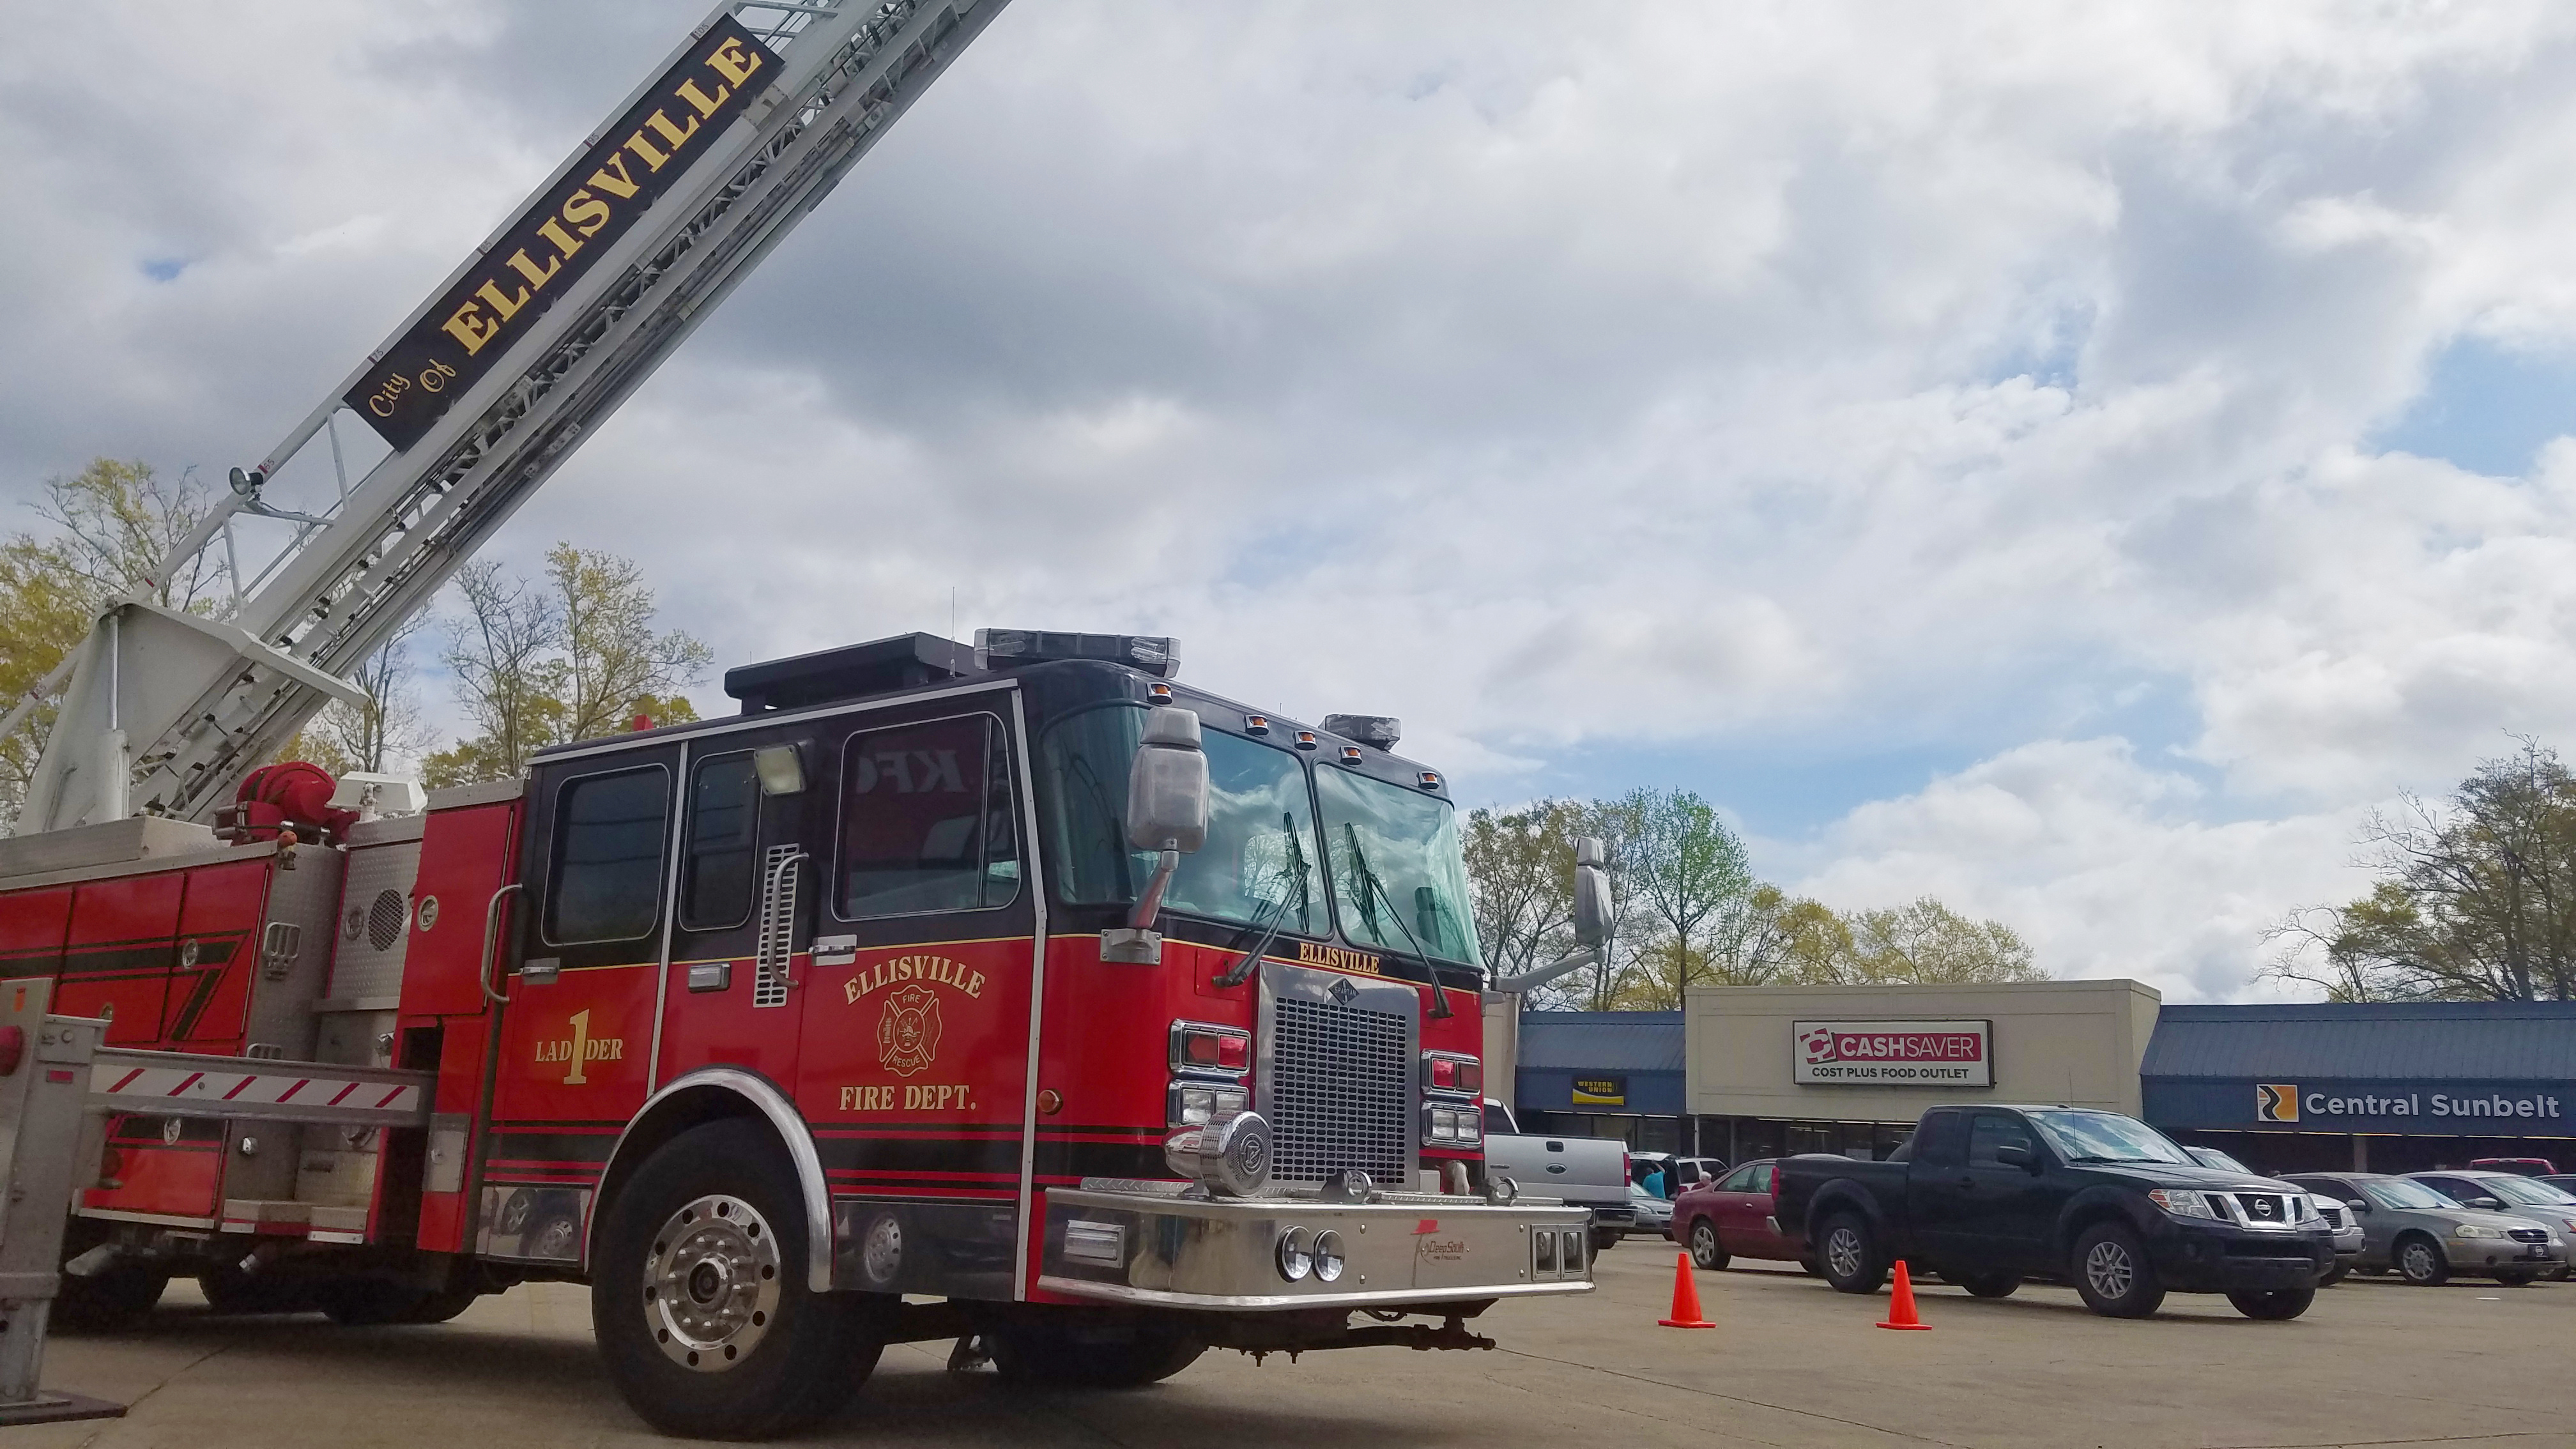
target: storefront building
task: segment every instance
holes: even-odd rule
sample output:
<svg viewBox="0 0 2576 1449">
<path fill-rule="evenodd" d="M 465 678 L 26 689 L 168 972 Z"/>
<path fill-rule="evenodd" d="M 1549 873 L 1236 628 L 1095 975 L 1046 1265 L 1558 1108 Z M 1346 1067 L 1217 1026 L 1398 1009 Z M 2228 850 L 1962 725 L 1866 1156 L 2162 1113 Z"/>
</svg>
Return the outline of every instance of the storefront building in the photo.
<svg viewBox="0 0 2576 1449">
<path fill-rule="evenodd" d="M 1489 1081 L 1499 1097 L 1508 1084 L 1526 1128 L 1622 1138 L 1635 1148 L 1746 1158 L 1818 1151 L 1880 1158 L 1903 1141 L 1925 1106 L 1980 1101 L 2103 1107 L 2140 1116 L 2185 1142 L 2221 1147 L 2259 1170 L 2420 1170 L 2488 1157 L 2536 1157 L 2576 1172 L 2576 1003 L 2168 1006 L 2138 981 L 2100 979 L 1976 987 L 1720 988 L 1692 992 L 1684 1012 L 1518 1014 L 1498 1003 L 1488 1016 Z"/>
<path fill-rule="evenodd" d="M 1707 1151 L 1730 1160 L 1818 1151 L 1878 1159 L 1904 1141 L 1924 1107 L 1974 1101 L 2062 1103 L 2136 1113 L 2140 1101 L 2138 1066 L 2156 1026 L 2159 996 L 2140 982 L 2109 980 L 1956 987 L 1720 987 L 1691 993 L 1684 1011 L 1689 1107 Z"/>
<path fill-rule="evenodd" d="M 2167 1006 L 2142 1066 L 2144 1116 L 2181 1140 L 2220 1147 L 2260 1170 L 2420 1171 L 2491 1157 L 2537 1157 L 2576 1171 L 2576 1002 Z"/>
</svg>

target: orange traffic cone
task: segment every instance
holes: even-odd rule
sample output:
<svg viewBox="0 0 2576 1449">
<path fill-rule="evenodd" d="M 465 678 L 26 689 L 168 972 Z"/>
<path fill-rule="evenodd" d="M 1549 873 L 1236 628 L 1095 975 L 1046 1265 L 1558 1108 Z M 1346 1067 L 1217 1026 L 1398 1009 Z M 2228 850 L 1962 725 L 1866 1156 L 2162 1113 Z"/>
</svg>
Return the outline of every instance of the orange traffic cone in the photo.
<svg viewBox="0 0 2576 1449">
<path fill-rule="evenodd" d="M 1703 1318 L 1689 1257 L 1687 1252 L 1677 1255 L 1676 1277 L 1671 1312 L 1672 1316 L 1659 1321 L 1660 1326 L 1675 1328 L 1696 1329 L 1715 1328 L 1715 1324 Z"/>
<path fill-rule="evenodd" d="M 1900 1259 L 1895 1262 L 1890 1319 L 1876 1325 L 1884 1329 L 1928 1331 L 1929 1325 L 1922 1323 L 1918 1316 L 1906 1261 Z"/>
</svg>

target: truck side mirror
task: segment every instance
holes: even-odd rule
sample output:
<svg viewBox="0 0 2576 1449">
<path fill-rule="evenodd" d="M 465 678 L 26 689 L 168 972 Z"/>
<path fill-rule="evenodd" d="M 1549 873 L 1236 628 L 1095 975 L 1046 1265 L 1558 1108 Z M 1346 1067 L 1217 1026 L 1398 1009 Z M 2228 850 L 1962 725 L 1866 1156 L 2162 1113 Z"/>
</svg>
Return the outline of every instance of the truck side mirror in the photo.
<svg viewBox="0 0 2576 1449">
<path fill-rule="evenodd" d="M 2371 1212 L 2371 1206 L 2366 1200 L 2356 1198 L 2346 1200 L 2344 1206 L 2357 1215 L 2365 1215 Z"/>
<path fill-rule="evenodd" d="M 1994 1149 L 1994 1159 L 2001 1165 L 2029 1170 L 2035 1166 L 2035 1159 L 2029 1147 L 2016 1144 L 2001 1144 Z"/>
<path fill-rule="evenodd" d="M 1574 885 L 1573 926 L 1577 939 L 1584 947 L 1597 951 L 1605 949 L 1609 938 L 1613 907 L 1609 882 L 1606 871 L 1604 843 L 1597 837 L 1581 837 L 1576 840 L 1576 864 Z"/>
<path fill-rule="evenodd" d="M 1126 825 L 1130 845 L 1138 850 L 1195 852 L 1203 845 L 1210 816 L 1210 777 L 1200 738 L 1200 723 L 1195 713 L 1179 706 L 1159 706 L 1149 711 L 1141 743 L 1131 764 Z"/>
<path fill-rule="evenodd" d="M 1165 894 L 1178 869 L 1180 855 L 1203 847 L 1210 815 L 1210 774 L 1201 743 L 1199 718 L 1187 708 L 1166 705 L 1150 709 L 1130 771 L 1126 824 L 1128 843 L 1135 849 L 1160 853 L 1155 870 L 1130 913 L 1126 931 L 1103 933 L 1103 959 L 1159 964 L 1161 939 L 1152 933 Z"/>
</svg>

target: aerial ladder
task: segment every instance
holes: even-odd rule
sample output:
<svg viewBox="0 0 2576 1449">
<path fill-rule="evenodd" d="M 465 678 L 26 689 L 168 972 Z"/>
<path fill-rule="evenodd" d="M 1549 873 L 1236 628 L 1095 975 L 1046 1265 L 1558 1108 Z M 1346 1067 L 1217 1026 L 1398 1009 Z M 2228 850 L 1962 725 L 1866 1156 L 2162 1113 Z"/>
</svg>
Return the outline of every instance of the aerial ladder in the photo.
<svg viewBox="0 0 2576 1449">
<path fill-rule="evenodd" d="M 152 814 L 204 824 L 330 700 L 363 700 L 346 678 L 395 635 L 837 183 L 1001 10 L 1007 0 L 726 0 L 399 328 L 253 467 L 230 469 L 229 489 L 145 584 L 155 589 L 219 546 L 233 587 L 228 616 L 212 617 L 138 597 L 113 601 L 77 650 L 0 719 L 0 739 L 18 730 L 50 699 L 59 703 L 16 828 L 23 835 Z M 266 497 L 270 480 L 303 457 L 313 476 L 326 449 L 338 495 L 314 512 L 289 510 Z M 241 531 L 252 519 L 289 530 L 284 544 L 247 579 L 240 564 Z M 347 457 L 370 434 L 391 450 L 353 481 Z"/>
</svg>

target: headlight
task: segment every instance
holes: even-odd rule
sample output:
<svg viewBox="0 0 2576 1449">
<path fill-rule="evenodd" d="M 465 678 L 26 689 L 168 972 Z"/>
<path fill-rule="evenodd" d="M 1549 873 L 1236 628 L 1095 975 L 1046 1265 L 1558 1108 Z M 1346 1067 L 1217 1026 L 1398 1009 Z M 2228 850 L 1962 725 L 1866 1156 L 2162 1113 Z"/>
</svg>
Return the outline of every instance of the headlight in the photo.
<svg viewBox="0 0 2576 1449">
<path fill-rule="evenodd" d="M 2320 1220 L 2321 1216 L 2313 1199 L 2305 1194 L 2294 1197 L 2292 1212 L 2295 1221 L 2304 1222 Z"/>
<path fill-rule="evenodd" d="M 1313 1240 L 1311 1254 L 1314 1275 L 1318 1281 L 1330 1283 L 1337 1280 L 1342 1274 L 1345 1264 L 1343 1244 L 1338 1232 L 1327 1230 L 1318 1233 Z"/>
<path fill-rule="evenodd" d="M 2152 1189 L 2147 1194 L 2148 1199 L 2169 1214 L 2179 1217 L 2214 1219 L 2219 1216 L 2210 1206 L 2204 1194 L 2180 1189 Z"/>
<path fill-rule="evenodd" d="M 2459 1224 L 2452 1229 L 2452 1236 L 2463 1239 L 2500 1239 L 2505 1235 L 2501 1230 L 2476 1224 Z"/>
<path fill-rule="evenodd" d="M 1179 1081 L 1172 1084 L 1169 1097 L 1167 1125 L 1171 1127 L 1200 1126 L 1245 1110 L 1248 1106 L 1248 1094 L 1242 1086 Z"/>
<path fill-rule="evenodd" d="M 1276 1259 L 1278 1270 L 1283 1278 L 1291 1282 L 1304 1280 L 1315 1266 L 1307 1230 L 1292 1226 L 1283 1233 L 1276 1245 Z"/>
</svg>

